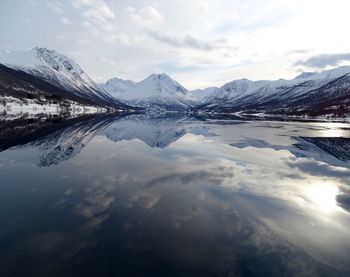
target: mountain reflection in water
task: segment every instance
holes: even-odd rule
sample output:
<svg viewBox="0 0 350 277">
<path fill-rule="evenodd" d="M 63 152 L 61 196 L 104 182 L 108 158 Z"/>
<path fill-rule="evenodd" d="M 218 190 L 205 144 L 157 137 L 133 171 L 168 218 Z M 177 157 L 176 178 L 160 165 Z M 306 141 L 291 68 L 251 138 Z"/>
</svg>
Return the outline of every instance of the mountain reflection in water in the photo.
<svg viewBox="0 0 350 277">
<path fill-rule="evenodd" d="M 7 276 L 111 276 L 313 276 L 350 276 L 348 260 L 350 249 L 350 130 L 348 124 L 338 123 L 223 120 L 207 120 L 175 115 L 155 117 L 144 115 L 130 115 L 124 116 L 103 115 L 63 120 L 51 119 L 22 119 L 0 122 L 0 276 Z"/>
</svg>

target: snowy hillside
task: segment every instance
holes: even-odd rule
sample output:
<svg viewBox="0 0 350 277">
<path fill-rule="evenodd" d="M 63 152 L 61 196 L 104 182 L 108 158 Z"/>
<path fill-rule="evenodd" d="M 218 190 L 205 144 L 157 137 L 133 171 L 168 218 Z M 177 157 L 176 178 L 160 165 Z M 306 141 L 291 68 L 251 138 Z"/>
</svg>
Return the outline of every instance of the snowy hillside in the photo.
<svg viewBox="0 0 350 277">
<path fill-rule="evenodd" d="M 16 51 L 0 53 L 0 63 L 12 69 L 23 71 L 49 83 L 57 87 L 69 92 L 77 97 L 105 105 L 114 105 L 119 104 L 111 96 L 90 79 L 90 77 L 82 70 L 80 66 L 71 59 L 65 56 L 60 54 L 54 50 L 36 47 L 28 51 L 22 52 Z"/>
<path fill-rule="evenodd" d="M 136 82 L 131 81 L 129 80 L 125 80 L 117 78 L 113 78 L 103 84 L 98 85 L 106 91 L 111 95 L 117 99 L 122 99 L 126 98 L 126 95 L 123 95 L 132 89 L 136 87 Z"/>
<path fill-rule="evenodd" d="M 199 89 L 191 91 L 192 95 L 196 98 L 199 103 L 205 103 L 209 96 L 210 97 L 218 88 L 216 87 L 208 87 L 210 88 L 203 89 Z"/>
<path fill-rule="evenodd" d="M 119 100 L 123 101 L 131 105 L 150 108 L 153 107 L 159 107 L 168 110 L 188 109 L 194 107 L 197 103 L 195 98 L 188 90 L 165 74 L 152 74 L 143 81 L 136 83 L 129 81 L 120 80 L 115 78 L 102 85 L 102 87 Z"/>
<path fill-rule="evenodd" d="M 344 109 L 343 105 L 348 106 L 350 94 L 350 67 L 340 67 L 335 69 L 326 71 L 319 73 L 303 73 L 292 80 L 260 81 L 253 81 L 246 79 L 237 80 L 226 84 L 213 92 L 205 98 L 205 103 L 199 108 L 203 110 L 213 110 L 223 112 L 238 112 L 242 111 L 284 113 L 301 113 L 306 112 L 325 113 L 329 112 L 333 114 L 335 110 Z"/>
<path fill-rule="evenodd" d="M 34 104 L 45 105 L 46 101 L 56 105 L 70 105 L 66 100 L 89 106 L 105 108 L 110 107 L 122 110 L 131 110 L 130 106 L 143 108 L 153 111 L 194 111 L 224 113 L 256 113 L 302 115 L 339 115 L 350 114 L 350 67 L 345 66 L 319 73 L 315 72 L 305 72 L 291 80 L 280 79 L 275 81 L 253 81 L 246 79 L 235 80 L 226 84 L 219 88 L 213 87 L 202 90 L 189 91 L 183 86 L 165 74 L 153 74 L 142 81 L 136 82 L 114 78 L 103 84 L 97 85 L 82 69 L 78 64 L 71 59 L 53 50 L 37 47 L 24 52 L 9 51 L 0 51 L 0 91 L 3 98 L 2 102 L 8 102 L 5 97 L 13 97 L 24 103 L 22 99 L 35 99 Z"/>
</svg>

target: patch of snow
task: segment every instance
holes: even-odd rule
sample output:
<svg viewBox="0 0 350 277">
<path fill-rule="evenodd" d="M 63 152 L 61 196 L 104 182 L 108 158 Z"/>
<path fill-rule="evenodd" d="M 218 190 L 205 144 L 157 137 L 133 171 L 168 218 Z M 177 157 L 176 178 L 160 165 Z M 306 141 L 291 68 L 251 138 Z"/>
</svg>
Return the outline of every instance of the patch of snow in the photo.
<svg viewBox="0 0 350 277">
<path fill-rule="evenodd" d="M 41 114 L 52 115 L 59 115 L 60 113 L 69 111 L 69 113 L 73 115 L 86 114 L 103 113 L 108 111 L 104 108 L 92 106 L 85 106 L 75 102 L 71 101 L 66 101 L 70 104 L 68 106 L 66 105 L 62 106 L 58 104 L 56 104 L 45 102 L 41 102 L 31 99 L 22 100 L 14 97 L 0 96 L 0 113 L 2 114 L 6 114 L 6 116 L 14 117 L 17 115 L 21 115 L 26 114 L 32 116 Z"/>
</svg>

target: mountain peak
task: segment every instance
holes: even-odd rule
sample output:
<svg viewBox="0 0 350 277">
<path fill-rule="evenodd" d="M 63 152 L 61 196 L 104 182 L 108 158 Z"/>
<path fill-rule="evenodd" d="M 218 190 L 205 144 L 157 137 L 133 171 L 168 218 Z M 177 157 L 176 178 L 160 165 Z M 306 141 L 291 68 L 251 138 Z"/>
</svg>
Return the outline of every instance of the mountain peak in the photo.
<svg viewBox="0 0 350 277">
<path fill-rule="evenodd" d="M 191 106 L 194 106 L 196 100 L 188 90 L 165 73 L 160 74 L 152 74 L 142 81 L 136 83 L 131 81 L 123 80 L 116 78 L 112 79 L 101 85 L 105 90 L 118 99 L 122 99 L 127 103 L 135 106 L 146 107 L 148 108 L 153 107 L 168 109 L 186 109 Z"/>
<path fill-rule="evenodd" d="M 11 51 L 7 53 L 0 55 L 0 62 L 7 65 L 12 66 L 23 68 L 41 70 L 39 69 L 44 67 L 52 69 L 57 72 L 61 72 L 65 74 L 70 74 L 78 77 L 85 73 L 78 64 L 71 59 L 66 56 L 59 53 L 55 50 L 48 49 L 43 47 L 36 47 L 26 51 Z"/>
<path fill-rule="evenodd" d="M 62 54 L 59 53 L 55 50 L 48 49 L 43 47 L 36 47 L 26 51 L 13 51 L 0 55 L 0 62 L 9 67 L 22 70 L 30 74 L 37 76 L 54 85 L 69 91 L 74 91 L 79 94 L 83 94 L 85 98 L 97 99 L 96 97 L 106 98 L 110 97 L 107 93 L 101 90 L 89 77 L 75 61 Z"/>
<path fill-rule="evenodd" d="M 38 47 L 38 46 L 33 48 L 29 51 L 33 50 L 31 51 L 36 51 L 38 54 L 43 53 L 58 53 L 55 50 L 46 48 L 44 47 Z"/>
<path fill-rule="evenodd" d="M 145 79 L 148 80 L 162 81 L 167 80 L 172 80 L 172 78 L 166 74 L 164 73 L 160 73 L 162 74 L 152 74 L 147 78 Z"/>
<path fill-rule="evenodd" d="M 295 80 L 300 79 L 302 79 L 307 78 L 316 74 L 318 73 L 312 72 L 303 72 L 294 78 Z"/>
<path fill-rule="evenodd" d="M 113 83 L 115 84 L 120 83 L 136 83 L 130 80 L 127 80 L 116 77 L 115 77 L 111 79 L 109 79 L 106 83 L 114 84 Z"/>
<path fill-rule="evenodd" d="M 57 51 L 41 47 L 35 47 L 34 50 L 36 53 L 37 58 L 41 60 L 41 62 L 57 71 L 67 71 L 76 76 L 78 76 L 84 73 L 80 66 L 71 59 L 64 55 L 58 53 Z"/>
<path fill-rule="evenodd" d="M 114 97 L 120 99 L 118 98 L 122 98 L 122 95 L 130 90 L 135 87 L 136 83 L 130 80 L 126 80 L 115 77 L 109 80 L 105 83 L 104 84 L 100 84 L 100 88 L 101 87 L 111 94 Z"/>
<path fill-rule="evenodd" d="M 108 80 L 108 82 L 117 81 L 125 81 L 122 79 L 117 77 L 113 77 L 115 78 L 110 78 L 112 79 Z"/>
<path fill-rule="evenodd" d="M 184 94 L 184 95 L 188 93 L 187 89 L 184 87 L 179 83 L 171 78 L 171 77 L 164 73 L 160 74 L 153 74 L 148 77 L 144 80 L 138 83 L 147 87 L 153 87 L 152 90 L 160 92 L 168 91 L 173 91 L 173 93 L 179 93 Z"/>
</svg>

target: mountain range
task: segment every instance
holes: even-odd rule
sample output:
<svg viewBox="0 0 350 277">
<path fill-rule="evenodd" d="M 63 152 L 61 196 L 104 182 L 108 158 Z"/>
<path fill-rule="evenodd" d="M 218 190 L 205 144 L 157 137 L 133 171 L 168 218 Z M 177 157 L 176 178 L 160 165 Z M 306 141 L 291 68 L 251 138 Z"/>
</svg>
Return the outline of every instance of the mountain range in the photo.
<svg viewBox="0 0 350 277">
<path fill-rule="evenodd" d="M 342 116 L 350 113 L 350 67 L 342 67 L 318 73 L 314 72 L 304 72 L 292 80 L 260 81 L 253 81 L 246 79 L 236 80 L 219 87 L 213 87 L 202 90 L 190 91 L 167 75 L 163 74 L 153 74 L 139 82 L 114 78 L 102 84 L 96 84 L 83 70 L 78 64 L 71 59 L 53 50 L 37 47 L 28 51 L 22 52 L 0 52 L 0 91 L 4 104 L 19 99 L 25 102 L 29 98 L 44 104 L 48 101 L 57 101 L 66 105 L 66 101 L 86 105 L 123 110 L 140 109 L 162 111 L 188 111 L 198 113 L 247 114 L 312 115 L 331 115 Z"/>
<path fill-rule="evenodd" d="M 226 84 L 207 95 L 202 104 L 197 109 L 204 111 L 214 111 L 224 113 L 244 112 L 249 113 L 286 114 L 297 115 L 314 115 L 333 114 L 338 115 L 345 114 L 350 112 L 350 67 L 343 66 L 332 70 L 324 71 L 320 73 L 303 73 L 292 80 L 286 80 L 282 79 L 275 81 L 253 81 L 246 79 L 237 80 Z"/>
</svg>

